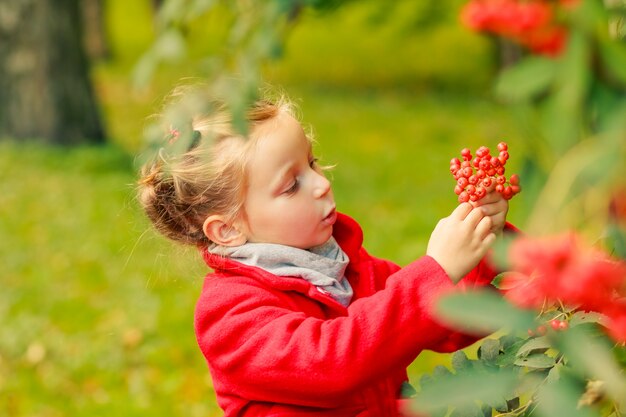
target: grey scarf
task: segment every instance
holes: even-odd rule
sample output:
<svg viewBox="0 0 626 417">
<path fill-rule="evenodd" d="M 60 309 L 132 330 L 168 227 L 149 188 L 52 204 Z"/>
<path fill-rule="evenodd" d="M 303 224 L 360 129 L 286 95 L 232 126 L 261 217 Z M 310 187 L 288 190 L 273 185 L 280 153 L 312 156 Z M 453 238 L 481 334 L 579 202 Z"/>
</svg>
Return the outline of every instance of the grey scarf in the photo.
<svg viewBox="0 0 626 417">
<path fill-rule="evenodd" d="M 326 292 L 343 306 L 347 307 L 352 299 L 353 291 L 349 283 L 344 276 L 349 260 L 347 256 L 339 246 L 332 236 L 325 244 L 305 250 L 279 244 L 263 243 L 248 243 L 235 247 L 229 247 L 213 244 L 208 249 L 211 253 L 229 258 L 244 264 L 260 268 L 278 276 L 300 277 Z"/>
</svg>

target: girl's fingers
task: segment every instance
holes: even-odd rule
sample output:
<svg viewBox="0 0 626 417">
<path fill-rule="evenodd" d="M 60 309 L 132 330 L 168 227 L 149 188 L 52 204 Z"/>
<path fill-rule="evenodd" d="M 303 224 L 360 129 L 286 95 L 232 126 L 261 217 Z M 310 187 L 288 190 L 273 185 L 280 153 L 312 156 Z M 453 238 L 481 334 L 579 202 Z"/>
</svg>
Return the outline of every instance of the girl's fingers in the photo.
<svg viewBox="0 0 626 417">
<path fill-rule="evenodd" d="M 472 209 L 466 217 L 464 221 L 468 223 L 472 228 L 476 228 L 476 227 L 479 223 L 485 216 L 483 214 L 481 209 L 477 208 L 473 209 Z"/>
<path fill-rule="evenodd" d="M 481 219 L 476 228 L 476 230 L 481 239 L 481 240 L 485 240 L 487 237 L 491 232 L 492 225 L 492 221 L 490 217 L 485 216 Z"/>
<path fill-rule="evenodd" d="M 485 247 L 489 247 L 493 245 L 495 242 L 497 238 L 496 234 L 492 233 L 489 233 L 482 242 Z"/>
<path fill-rule="evenodd" d="M 500 193 L 494 192 L 488 192 L 484 197 L 475 203 L 475 206 L 478 207 L 490 204 L 495 203 L 502 199 L 502 197 Z"/>
<path fill-rule="evenodd" d="M 478 207 L 482 212 L 485 216 L 492 216 L 502 212 L 502 206 L 501 208 L 499 204 L 485 204 L 487 205 L 482 205 Z"/>
<path fill-rule="evenodd" d="M 464 220 L 473 209 L 473 206 L 469 203 L 461 203 L 460 205 L 455 208 L 450 217 L 452 217 L 458 220 Z"/>
</svg>

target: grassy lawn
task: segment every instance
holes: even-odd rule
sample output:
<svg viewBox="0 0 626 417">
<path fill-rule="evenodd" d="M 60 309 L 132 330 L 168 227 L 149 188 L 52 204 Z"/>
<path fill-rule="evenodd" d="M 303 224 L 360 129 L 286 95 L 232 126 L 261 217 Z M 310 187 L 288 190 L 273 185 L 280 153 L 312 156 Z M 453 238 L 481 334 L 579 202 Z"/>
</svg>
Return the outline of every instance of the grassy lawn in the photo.
<svg viewBox="0 0 626 417">
<path fill-rule="evenodd" d="M 0 416 L 219 416 L 208 372 L 196 344 L 192 326 L 193 307 L 206 270 L 194 250 L 173 245 L 153 233 L 136 204 L 134 190 L 137 154 L 141 148 L 141 131 L 145 118 L 157 109 L 159 99 L 182 75 L 179 67 L 162 71 L 148 90 L 129 94 L 129 63 L 151 34 L 147 29 L 130 40 L 115 62 L 99 66 L 94 74 L 111 138 L 108 146 L 61 149 L 0 142 L 0 237 L 0 255 L 3 260 L 0 297 Z M 466 146 L 474 148 L 507 139 L 513 156 L 509 169 L 517 170 L 515 155 L 523 146 L 507 111 L 476 92 L 464 94 L 421 88 L 417 83 L 404 90 L 376 65 L 370 78 L 381 85 L 375 88 L 367 85 L 367 73 L 361 73 L 361 80 L 342 86 L 341 79 L 351 79 L 349 71 L 322 74 L 329 82 L 320 82 L 309 74 L 294 76 L 304 57 L 294 54 L 268 70 L 268 77 L 300 103 L 304 122 L 312 125 L 318 141 L 317 150 L 323 162 L 337 164 L 332 176 L 338 208 L 358 219 L 365 231 L 365 243 L 371 253 L 404 264 L 423 254 L 432 227 L 455 206 L 454 183 L 448 171 L 448 161 Z M 294 34 L 292 50 L 303 50 L 320 32 L 323 21 L 312 19 Z M 448 358 L 444 355 L 424 354 L 411 367 L 412 380 Z M 110 12 L 122 28 L 111 34 L 118 43 L 128 22 L 121 17 L 117 1 Z M 524 217 L 512 204 L 510 219 L 520 224 Z M 407 73 L 397 75 L 400 83 L 406 82 Z"/>
</svg>

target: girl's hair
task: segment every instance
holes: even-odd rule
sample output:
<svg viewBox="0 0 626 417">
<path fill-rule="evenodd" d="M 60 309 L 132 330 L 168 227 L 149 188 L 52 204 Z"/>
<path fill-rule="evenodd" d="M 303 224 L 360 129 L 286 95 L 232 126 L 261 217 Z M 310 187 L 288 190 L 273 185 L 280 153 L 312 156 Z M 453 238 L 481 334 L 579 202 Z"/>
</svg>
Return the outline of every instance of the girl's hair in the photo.
<svg viewBox="0 0 626 417">
<path fill-rule="evenodd" d="M 232 114 L 222 101 L 210 99 L 209 112 L 190 118 L 193 138 L 190 148 L 177 155 L 169 155 L 166 145 L 160 149 L 156 157 L 141 168 L 138 195 L 141 205 L 156 229 L 165 236 L 175 241 L 204 247 L 212 242 L 203 233 L 203 222 L 210 214 L 221 214 L 232 220 L 241 213 L 245 195 L 247 164 L 256 142 L 255 128 L 284 112 L 295 117 L 292 103 L 284 95 L 276 99 L 264 98 L 253 103 L 246 112 L 247 135 L 243 135 L 234 128 Z M 171 129 L 163 144 L 177 140 L 182 133 Z"/>
</svg>

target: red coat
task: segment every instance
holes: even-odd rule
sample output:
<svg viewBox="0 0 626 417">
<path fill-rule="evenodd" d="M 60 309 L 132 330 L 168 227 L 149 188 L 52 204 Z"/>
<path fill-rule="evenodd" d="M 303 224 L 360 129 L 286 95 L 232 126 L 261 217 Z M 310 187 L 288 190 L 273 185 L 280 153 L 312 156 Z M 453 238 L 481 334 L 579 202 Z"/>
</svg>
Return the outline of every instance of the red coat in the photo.
<svg viewBox="0 0 626 417">
<path fill-rule="evenodd" d="M 362 230 L 353 219 L 340 214 L 334 228 L 334 237 L 350 259 L 346 275 L 355 293 L 352 302 L 347 309 L 302 278 L 279 277 L 263 270 L 204 252 L 205 262 L 216 271 L 207 276 L 195 311 L 195 326 L 198 343 L 209 365 L 218 402 L 228 416 L 362 416 L 381 417 L 398 415 L 396 402 L 402 382 L 407 380 L 406 368 L 424 348 L 447 353 L 465 347 L 477 339 L 447 329 L 436 322 L 431 315 L 431 309 L 438 294 L 455 286 L 434 258 L 425 256 L 402 268 L 390 262 L 370 256 L 362 246 Z M 462 280 L 463 285 L 488 285 L 496 273 L 482 262 Z"/>
</svg>

